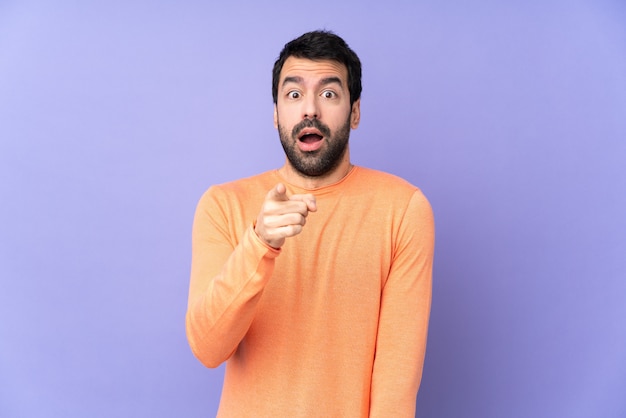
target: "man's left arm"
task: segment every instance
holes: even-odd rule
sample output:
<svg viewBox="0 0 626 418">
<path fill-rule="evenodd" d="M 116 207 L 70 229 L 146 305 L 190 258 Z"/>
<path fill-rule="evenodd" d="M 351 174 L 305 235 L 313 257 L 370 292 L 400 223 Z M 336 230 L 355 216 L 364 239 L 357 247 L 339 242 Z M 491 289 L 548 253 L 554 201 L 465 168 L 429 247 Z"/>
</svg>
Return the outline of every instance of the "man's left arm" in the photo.
<svg viewBox="0 0 626 418">
<path fill-rule="evenodd" d="M 432 210 L 428 201 L 420 191 L 416 191 L 410 201 L 400 226 L 391 270 L 382 292 L 378 336 L 372 378 L 370 418 L 387 417 L 414 417 L 416 398 L 421 379 L 425 354 L 432 293 L 432 271 L 434 248 L 434 223 Z"/>
</svg>

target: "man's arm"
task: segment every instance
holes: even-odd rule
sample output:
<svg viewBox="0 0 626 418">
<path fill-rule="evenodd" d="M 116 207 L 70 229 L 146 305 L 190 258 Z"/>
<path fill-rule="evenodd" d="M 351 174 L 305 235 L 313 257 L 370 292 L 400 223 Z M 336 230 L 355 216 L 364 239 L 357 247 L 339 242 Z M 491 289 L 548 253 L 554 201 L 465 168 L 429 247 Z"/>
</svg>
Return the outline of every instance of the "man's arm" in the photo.
<svg viewBox="0 0 626 418">
<path fill-rule="evenodd" d="M 268 192 L 255 224 L 256 228 L 251 225 L 245 231 L 238 244 L 234 244 L 229 232 L 229 219 L 218 192 L 214 189 L 209 190 L 199 202 L 194 220 L 192 244 L 192 265 L 186 325 L 188 341 L 196 357 L 208 367 L 216 367 L 231 356 L 245 335 L 254 318 L 256 307 L 266 283 L 272 276 L 275 260 L 285 239 L 300 232 L 309 210 L 315 210 L 315 199 L 310 195 L 295 195 L 288 198 L 284 185 L 280 184 Z"/>
<path fill-rule="evenodd" d="M 425 353 L 432 292 L 432 268 L 434 249 L 434 222 L 431 206 L 421 192 L 417 191 L 413 196 L 408 206 L 400 227 L 397 246 L 390 274 L 383 288 L 376 352 L 372 380 L 370 417 L 413 417 L 415 412 L 415 402 L 421 379 Z"/>
</svg>

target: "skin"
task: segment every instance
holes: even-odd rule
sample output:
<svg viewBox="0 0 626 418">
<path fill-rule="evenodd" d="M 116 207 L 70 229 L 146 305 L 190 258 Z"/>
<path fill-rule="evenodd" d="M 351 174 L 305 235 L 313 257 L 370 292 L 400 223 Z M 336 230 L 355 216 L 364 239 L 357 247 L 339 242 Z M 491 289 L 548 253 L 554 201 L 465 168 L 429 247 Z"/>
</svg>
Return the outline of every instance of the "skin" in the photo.
<svg viewBox="0 0 626 418">
<path fill-rule="evenodd" d="M 318 147 L 317 153 L 324 153 L 336 139 L 333 134 L 346 128 L 356 129 L 360 121 L 360 98 L 351 105 L 348 84 L 347 68 L 341 63 L 327 60 L 315 61 L 301 58 L 289 57 L 284 64 L 279 78 L 277 102 L 274 107 L 274 125 L 281 133 L 281 141 L 294 152 L 304 158 L 311 158 L 301 148 L 298 138 L 302 131 L 292 135 L 293 128 L 305 119 L 317 119 L 330 129 L 330 136 L 324 136 Z M 279 183 L 267 193 L 255 226 L 255 232 L 268 245 L 275 248 L 280 248 L 286 239 L 302 232 L 308 214 L 317 210 L 315 198 L 312 194 L 299 194 L 288 196 L 284 184 Z M 306 189 L 313 189 L 336 183 L 348 174 L 352 166 L 350 161 L 349 146 L 346 142 L 344 152 L 338 162 L 325 173 L 314 176 L 308 176 L 295 169 L 287 157 L 279 172 L 290 183 Z"/>
</svg>

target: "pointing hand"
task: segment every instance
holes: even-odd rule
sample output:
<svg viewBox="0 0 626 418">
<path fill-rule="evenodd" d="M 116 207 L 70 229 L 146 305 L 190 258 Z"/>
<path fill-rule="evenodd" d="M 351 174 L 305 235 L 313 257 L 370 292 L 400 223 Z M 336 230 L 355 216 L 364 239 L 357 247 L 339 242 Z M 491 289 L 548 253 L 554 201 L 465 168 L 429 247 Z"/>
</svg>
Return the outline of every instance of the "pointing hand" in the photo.
<svg viewBox="0 0 626 418">
<path fill-rule="evenodd" d="M 266 243 L 272 247 L 279 248 L 284 244 L 286 238 L 299 234 L 302 230 L 309 212 L 314 212 L 317 210 L 315 197 L 311 194 L 299 194 L 287 196 L 285 184 L 279 183 L 267 193 L 260 213 L 259 213 L 255 227 L 255 231 L 260 238 Z"/>
</svg>

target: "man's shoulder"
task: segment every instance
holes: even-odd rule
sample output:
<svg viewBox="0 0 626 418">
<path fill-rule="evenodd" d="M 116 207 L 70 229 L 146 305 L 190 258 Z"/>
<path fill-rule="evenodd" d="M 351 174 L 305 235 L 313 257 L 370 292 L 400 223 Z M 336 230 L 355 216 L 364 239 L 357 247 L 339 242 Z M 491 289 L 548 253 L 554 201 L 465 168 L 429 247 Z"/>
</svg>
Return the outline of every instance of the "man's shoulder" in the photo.
<svg viewBox="0 0 626 418">
<path fill-rule="evenodd" d="M 248 177 L 212 185 L 206 190 L 201 198 L 201 202 L 214 201 L 225 203 L 234 201 L 238 202 L 255 201 L 263 198 L 266 194 L 276 182 L 276 170 L 265 172 Z"/>
<path fill-rule="evenodd" d="M 247 177 L 213 185 L 209 188 L 207 192 L 214 192 L 230 194 L 248 193 L 251 191 L 256 191 L 260 188 L 266 192 L 271 188 L 276 178 L 275 169 Z M 269 187 L 265 191 L 267 184 Z"/>
<path fill-rule="evenodd" d="M 420 188 L 399 176 L 386 172 L 373 169 L 359 167 L 358 180 L 360 191 L 356 199 L 367 200 L 366 206 L 377 212 L 382 220 L 386 214 L 393 214 L 402 218 L 410 219 L 420 225 L 424 223 L 432 222 L 432 209 L 429 201 Z"/>
<path fill-rule="evenodd" d="M 353 195 L 358 199 L 363 200 L 367 200 L 369 205 L 381 205 L 382 207 L 393 208 L 401 211 L 408 207 L 411 201 L 419 206 L 428 207 L 430 204 L 421 189 L 407 180 L 394 174 L 374 169 L 362 167 L 358 167 L 355 178 L 353 190 Z"/>
<path fill-rule="evenodd" d="M 365 167 L 359 166 L 357 174 L 357 183 L 359 187 L 364 187 L 372 191 L 389 193 L 412 194 L 419 189 L 408 181 L 396 175 L 383 171 Z"/>
</svg>

